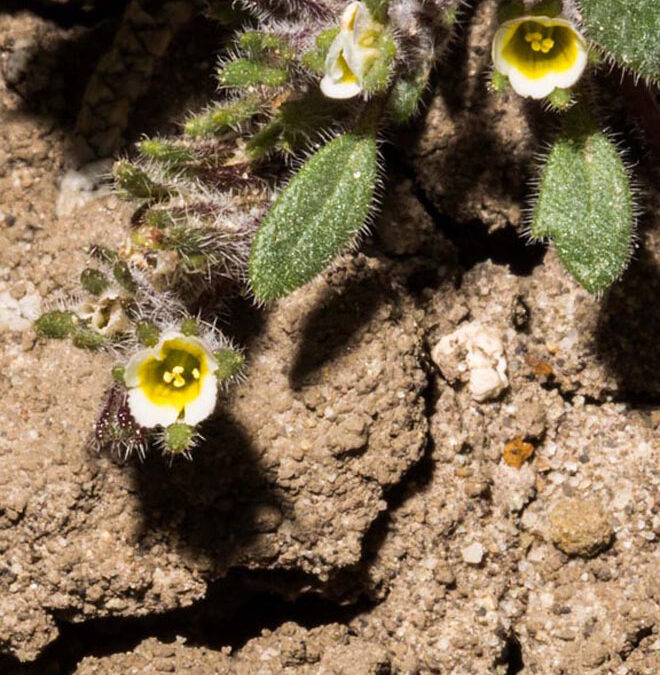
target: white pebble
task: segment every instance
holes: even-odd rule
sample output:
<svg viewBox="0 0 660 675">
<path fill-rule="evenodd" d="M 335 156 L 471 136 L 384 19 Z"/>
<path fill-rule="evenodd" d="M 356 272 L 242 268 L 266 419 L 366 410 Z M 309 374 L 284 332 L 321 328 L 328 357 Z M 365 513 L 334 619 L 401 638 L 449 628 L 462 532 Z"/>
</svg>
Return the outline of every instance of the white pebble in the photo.
<svg viewBox="0 0 660 675">
<path fill-rule="evenodd" d="M 482 562 L 484 555 L 484 547 L 479 542 L 475 542 L 461 549 L 462 558 L 466 564 L 478 565 Z"/>
</svg>

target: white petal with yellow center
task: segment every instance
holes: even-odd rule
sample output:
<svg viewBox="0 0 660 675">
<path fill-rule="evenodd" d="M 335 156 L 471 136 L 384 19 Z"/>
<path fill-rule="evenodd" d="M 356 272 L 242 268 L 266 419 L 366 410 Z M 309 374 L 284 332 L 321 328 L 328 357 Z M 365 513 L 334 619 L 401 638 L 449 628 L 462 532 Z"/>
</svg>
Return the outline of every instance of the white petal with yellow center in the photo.
<svg viewBox="0 0 660 675">
<path fill-rule="evenodd" d="M 340 21 L 340 31 L 331 45 L 325 63 L 325 74 L 320 83 L 321 89 L 325 96 L 336 99 L 346 99 L 354 97 L 362 91 L 362 80 L 367 67 L 379 52 L 374 46 L 378 33 L 382 30 L 382 26 L 374 21 L 367 7 L 361 2 L 353 2 L 345 8 Z"/>
<path fill-rule="evenodd" d="M 539 99 L 549 95 L 556 88 L 568 88 L 575 84 L 581 76 L 587 64 L 587 42 L 572 23 L 562 18 L 553 18 L 542 16 L 524 16 L 503 23 L 495 34 L 492 45 L 492 57 L 495 68 L 502 74 L 508 76 L 513 89 L 521 96 Z"/>
<path fill-rule="evenodd" d="M 207 375 L 201 383 L 199 394 L 196 399 L 187 405 L 184 412 L 184 422 L 192 426 L 197 424 L 212 414 L 216 406 L 217 394 L 217 381 L 214 375 Z"/>
<path fill-rule="evenodd" d="M 134 388 L 129 391 L 128 396 L 128 403 L 130 411 L 137 424 L 144 427 L 151 428 L 159 425 L 165 427 L 176 422 L 181 412 L 178 406 L 154 405 L 146 395 L 140 388 Z"/>
<path fill-rule="evenodd" d="M 326 73 L 322 79 L 320 85 L 322 93 L 329 98 L 340 99 L 347 99 L 358 95 L 362 90 L 357 77 L 346 61 L 345 53 L 350 44 L 345 34 L 340 33 L 330 47 L 326 61 Z"/>
<path fill-rule="evenodd" d="M 214 411 L 217 395 L 217 380 L 215 375 L 218 365 L 211 352 L 202 340 L 194 336 L 186 336 L 177 332 L 163 334 L 155 347 L 142 350 L 132 357 L 125 368 L 124 381 L 129 390 L 128 401 L 131 412 L 138 424 L 146 427 L 167 426 L 181 418 L 188 424 L 194 425 L 209 416 Z"/>
</svg>

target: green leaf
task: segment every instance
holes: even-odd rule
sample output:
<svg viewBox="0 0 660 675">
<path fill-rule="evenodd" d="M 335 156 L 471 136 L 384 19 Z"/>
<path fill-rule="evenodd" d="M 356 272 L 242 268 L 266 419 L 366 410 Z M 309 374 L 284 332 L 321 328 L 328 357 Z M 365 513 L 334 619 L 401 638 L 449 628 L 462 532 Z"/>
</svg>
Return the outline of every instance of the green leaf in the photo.
<svg viewBox="0 0 660 675">
<path fill-rule="evenodd" d="M 533 5 L 529 13 L 533 15 L 542 16 L 555 17 L 560 15 L 562 11 L 562 0 L 541 0 Z"/>
<path fill-rule="evenodd" d="M 137 323 L 136 330 L 136 337 L 139 343 L 147 347 L 155 347 L 160 337 L 160 332 L 154 323 L 145 320 Z"/>
<path fill-rule="evenodd" d="M 387 103 L 387 109 L 391 119 L 396 124 L 405 124 L 412 118 L 417 111 L 422 97 L 428 81 L 428 77 L 430 73 L 430 69 L 424 69 L 409 79 L 402 78 L 397 80 L 392 87 Z"/>
<path fill-rule="evenodd" d="M 258 113 L 261 107 L 260 99 L 255 96 L 249 96 L 237 100 L 219 104 L 203 113 L 188 120 L 185 125 L 184 130 L 186 135 L 193 138 L 202 138 L 222 134 L 248 120 Z"/>
<path fill-rule="evenodd" d="M 292 61 L 295 57 L 295 53 L 289 44 L 281 37 L 272 33 L 261 32 L 259 31 L 249 30 L 241 33 L 237 37 L 237 43 L 240 49 L 248 53 L 251 58 L 263 58 L 272 55 L 285 61 Z"/>
<path fill-rule="evenodd" d="M 218 366 L 216 373 L 216 377 L 221 381 L 226 381 L 237 375 L 240 371 L 244 364 L 245 360 L 242 354 L 237 350 L 230 348 L 223 348 L 218 350 L 214 353 Z"/>
<path fill-rule="evenodd" d="M 96 331 L 85 328 L 77 328 L 72 334 L 72 344 L 78 348 L 91 350 L 92 351 L 96 350 L 103 346 L 107 341 L 105 337 Z"/>
<path fill-rule="evenodd" d="M 319 134 L 322 129 L 330 127 L 340 112 L 340 107 L 336 102 L 321 95 L 319 91 L 315 89 L 302 98 L 288 101 L 282 104 L 274 117 L 248 140 L 246 147 L 249 156 L 254 159 L 259 159 L 275 151 L 280 151 L 286 154 L 291 154 L 309 145 L 309 141 Z"/>
<path fill-rule="evenodd" d="M 63 339 L 69 336 L 75 330 L 79 323 L 78 319 L 72 312 L 55 310 L 44 314 L 36 320 L 34 326 L 38 335 L 54 339 Z"/>
<path fill-rule="evenodd" d="M 594 293 L 605 289 L 621 276 L 629 261 L 633 236 L 634 206 L 629 180 L 625 166 L 614 144 L 595 124 L 584 108 L 576 107 L 567 113 L 562 131 L 551 150 L 541 175 L 538 200 L 534 210 L 531 232 L 535 238 L 551 237 L 562 262 L 575 279 L 588 291 Z"/>
<path fill-rule="evenodd" d="M 257 85 L 271 86 L 274 87 L 283 85 L 288 81 L 289 77 L 287 70 L 283 68 L 274 67 L 265 63 L 246 59 L 237 59 L 226 64 L 219 72 L 218 78 L 221 85 L 231 87 L 247 87 Z"/>
<path fill-rule="evenodd" d="M 148 158 L 167 164 L 171 164 L 178 165 L 190 162 L 194 159 L 194 155 L 190 149 L 178 143 L 154 138 L 143 140 L 137 144 L 137 148 L 142 155 Z"/>
<path fill-rule="evenodd" d="M 396 55 L 396 45 L 390 35 L 383 31 L 378 39 L 376 47 L 378 55 L 367 67 L 363 79 L 363 86 L 365 90 L 370 93 L 377 93 L 383 91 L 387 88 L 389 81 L 391 68 Z"/>
<path fill-rule="evenodd" d="M 283 296 L 306 283 L 323 270 L 337 254 L 350 245 L 363 226 L 371 206 L 377 174 L 377 146 L 374 130 L 370 132 L 352 132 L 339 136 L 315 153 L 302 167 L 279 196 L 264 220 L 253 242 L 249 266 L 250 280 L 254 294 L 262 302 Z"/>
<path fill-rule="evenodd" d="M 546 97 L 546 101 L 553 109 L 562 111 L 566 110 L 575 104 L 576 99 L 574 98 L 572 90 L 568 89 L 556 88 Z"/>
<path fill-rule="evenodd" d="M 579 0 L 584 27 L 589 37 L 606 52 L 610 54 L 619 65 L 657 84 L 660 80 L 660 0 Z"/>
<path fill-rule="evenodd" d="M 177 422 L 168 426 L 163 432 L 161 443 L 164 449 L 168 452 L 174 454 L 186 454 L 196 446 L 200 438 L 195 428 L 184 423 Z"/>
<path fill-rule="evenodd" d="M 81 273 L 80 278 L 81 286 L 92 295 L 99 296 L 108 288 L 109 284 L 108 280 L 105 274 L 98 270 L 93 268 L 86 268 Z"/>
<path fill-rule="evenodd" d="M 137 285 L 130 271 L 128 264 L 124 260 L 119 260 L 113 265 L 112 272 L 114 277 L 121 287 L 128 291 L 130 293 L 134 293 L 137 289 Z"/>
<path fill-rule="evenodd" d="M 120 160 L 115 163 L 113 167 L 114 178 L 121 197 L 127 199 L 132 199 L 161 200 L 170 196 L 171 191 L 167 186 L 154 182 L 142 169 L 127 161 Z"/>
<path fill-rule="evenodd" d="M 365 3 L 372 17 L 381 24 L 386 24 L 388 16 L 389 0 L 365 0 Z"/>
</svg>

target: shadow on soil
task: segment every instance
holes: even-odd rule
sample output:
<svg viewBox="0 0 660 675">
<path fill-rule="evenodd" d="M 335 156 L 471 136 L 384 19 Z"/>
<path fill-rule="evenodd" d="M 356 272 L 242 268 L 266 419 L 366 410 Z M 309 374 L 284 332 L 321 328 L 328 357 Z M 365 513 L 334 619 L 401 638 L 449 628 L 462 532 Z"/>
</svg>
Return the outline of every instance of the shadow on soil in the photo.
<svg viewBox="0 0 660 675">
<path fill-rule="evenodd" d="M 632 264 L 621 281 L 614 285 L 602 301 L 596 343 L 600 357 L 615 376 L 626 402 L 641 405 L 660 405 L 660 305 L 658 301 L 660 294 L 660 269 L 645 245 L 641 244 L 639 256 Z"/>
<path fill-rule="evenodd" d="M 19 113 L 36 115 L 69 134 L 73 133 L 88 82 L 98 63 L 111 49 L 127 1 L 94 3 L 94 8 L 86 11 L 80 3 L 55 4 L 37 1 L 19 2 L 11 0 L 0 7 L 0 14 L 31 13 L 47 21 L 23 44 L 14 44 L 8 51 L 2 74 L 9 89 L 18 94 L 23 102 Z M 198 17 L 180 30 L 152 74 L 151 83 L 132 110 L 124 141 L 129 144 L 145 133 L 177 133 L 178 123 L 190 107 L 199 108 L 209 101 L 215 89 L 213 73 L 216 53 L 223 38 L 214 22 Z M 121 100 L 121 90 L 116 96 Z"/>
<path fill-rule="evenodd" d="M 181 551 L 194 560 L 207 558 L 217 577 L 230 566 L 240 565 L 241 560 L 236 558 L 238 550 L 250 549 L 250 558 L 254 563 L 262 556 L 272 555 L 272 547 L 250 546 L 256 536 L 276 530 L 286 506 L 274 492 L 260 466 L 259 457 L 248 435 L 236 421 L 222 414 L 203 425 L 202 431 L 205 440 L 195 451 L 194 461 L 177 458 L 173 467 L 153 449 L 144 461 L 134 467 L 135 488 L 142 502 L 142 525 L 139 537 L 140 546 L 149 548 L 162 540 L 165 531 L 167 541 L 178 541 Z"/>
<path fill-rule="evenodd" d="M 299 389 L 313 377 L 319 377 L 318 372 L 324 364 L 332 362 L 342 351 L 356 333 L 369 322 L 382 304 L 388 297 L 393 298 L 394 292 L 384 282 L 381 274 L 352 276 L 340 289 L 328 288 L 314 310 L 305 317 L 304 324 L 298 350 L 294 357 L 289 376 L 292 389 Z"/>
</svg>

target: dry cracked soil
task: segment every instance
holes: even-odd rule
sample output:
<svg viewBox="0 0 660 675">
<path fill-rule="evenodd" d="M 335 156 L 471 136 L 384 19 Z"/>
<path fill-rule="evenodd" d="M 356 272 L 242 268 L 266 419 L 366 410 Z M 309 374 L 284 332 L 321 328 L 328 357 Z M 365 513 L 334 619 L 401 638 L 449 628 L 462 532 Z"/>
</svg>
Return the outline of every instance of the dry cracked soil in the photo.
<svg viewBox="0 0 660 675">
<path fill-rule="evenodd" d="M 125 233 L 131 209 L 103 190 L 88 191 L 75 210 L 58 209 L 62 175 L 70 167 L 73 122 L 95 62 L 109 48 L 121 14 L 116 7 L 94 14 L 59 3 L 16 3 L 0 17 L 0 673 L 316 673 L 579 674 L 651 675 L 660 672 L 660 239 L 652 154 L 640 144 L 637 171 L 647 193 L 636 255 L 626 276 L 606 295 L 592 298 L 566 275 L 552 250 L 526 244 L 520 233 L 532 155 L 551 130 L 550 116 L 510 94 L 493 95 L 486 88 L 494 2 L 485 1 L 469 10 L 422 118 L 398 140 L 405 153 L 385 149 L 391 174 L 378 222 L 358 255 L 344 257 L 322 277 L 267 310 L 236 301 L 230 321 L 249 358 L 246 381 L 228 392 L 193 461 L 169 463 L 153 452 L 142 462 L 90 451 L 90 432 L 108 383 L 111 357 L 36 338 L 31 322 L 58 297 L 73 291 L 90 242 L 118 243 Z M 194 20 L 171 44 L 131 114 L 125 138 L 177 129 L 172 122 L 209 98 L 217 35 L 205 22 Z"/>
</svg>

